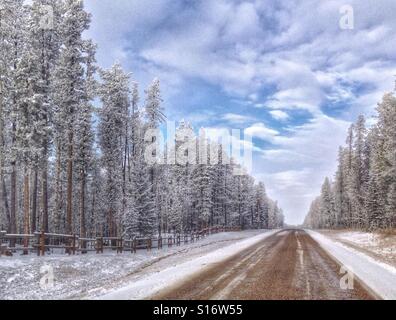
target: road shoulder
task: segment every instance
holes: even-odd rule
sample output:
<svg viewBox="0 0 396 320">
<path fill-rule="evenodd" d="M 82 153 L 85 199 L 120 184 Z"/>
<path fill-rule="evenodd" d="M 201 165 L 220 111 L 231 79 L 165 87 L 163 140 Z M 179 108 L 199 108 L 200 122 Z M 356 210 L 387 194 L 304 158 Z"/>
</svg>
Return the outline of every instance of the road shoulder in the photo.
<svg viewBox="0 0 396 320">
<path fill-rule="evenodd" d="M 335 241 L 328 237 L 318 232 L 307 230 L 307 231 L 311 236 L 316 241 L 335 259 L 342 265 L 355 274 L 357 278 L 361 280 L 372 292 L 383 299 L 396 299 L 396 268 L 388 264 L 379 261 L 357 250 Z"/>
</svg>

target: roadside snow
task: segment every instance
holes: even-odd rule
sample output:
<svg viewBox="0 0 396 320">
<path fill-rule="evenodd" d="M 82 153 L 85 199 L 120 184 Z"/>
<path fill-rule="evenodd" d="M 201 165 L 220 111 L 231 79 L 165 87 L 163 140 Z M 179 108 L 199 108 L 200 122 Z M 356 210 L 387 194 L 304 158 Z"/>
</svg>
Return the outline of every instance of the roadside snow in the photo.
<svg viewBox="0 0 396 320">
<path fill-rule="evenodd" d="M 172 266 L 154 273 L 149 274 L 141 279 L 130 283 L 123 288 L 117 290 L 113 290 L 99 297 L 102 300 L 132 300 L 143 299 L 151 296 L 160 290 L 174 285 L 181 281 L 189 278 L 209 265 L 220 262 L 242 251 L 272 235 L 278 231 L 270 231 L 236 243 L 186 262 Z"/>
<path fill-rule="evenodd" d="M 347 230 L 321 230 L 320 233 L 334 240 L 370 256 L 374 259 L 396 267 L 396 235 L 389 234 L 375 233 Z"/>
<path fill-rule="evenodd" d="M 331 255 L 349 270 L 350 270 L 375 293 L 382 298 L 392 300 L 396 299 L 396 268 L 387 264 L 381 262 L 361 252 L 341 243 L 335 241 L 326 236 L 317 232 L 308 230 L 307 232 Z"/>
<path fill-rule="evenodd" d="M 126 253 L 119 255 L 114 253 L 79 255 L 74 256 L 54 255 L 39 257 L 32 255 L 28 256 L 0 257 L 0 300 L 22 300 L 41 299 L 46 300 L 91 298 L 109 292 L 110 289 L 123 287 L 127 283 L 145 276 L 149 273 L 191 260 L 228 245 L 262 234 L 262 230 L 222 233 L 210 236 L 197 242 L 186 245 L 148 252 L 143 250 L 136 254 Z M 46 273 L 40 273 L 46 265 L 53 269 L 54 285 L 49 287 L 41 288 L 40 281 Z"/>
</svg>

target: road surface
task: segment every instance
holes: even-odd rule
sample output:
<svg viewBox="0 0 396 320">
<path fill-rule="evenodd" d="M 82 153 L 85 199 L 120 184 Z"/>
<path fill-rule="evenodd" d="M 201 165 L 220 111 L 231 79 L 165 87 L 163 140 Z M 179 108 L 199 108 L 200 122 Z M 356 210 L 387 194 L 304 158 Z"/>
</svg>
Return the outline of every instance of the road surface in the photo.
<svg viewBox="0 0 396 320">
<path fill-rule="evenodd" d="M 342 267 L 335 261 L 303 230 L 285 230 L 279 232 L 246 250 L 220 263 L 215 264 L 201 273 L 176 286 L 167 289 L 150 298 L 161 300 L 298 300 L 320 300 L 324 299 L 351 300 L 364 300 L 375 299 L 355 278 L 353 285 L 354 289 L 341 289 L 340 281 L 343 276 L 340 272 Z"/>
</svg>

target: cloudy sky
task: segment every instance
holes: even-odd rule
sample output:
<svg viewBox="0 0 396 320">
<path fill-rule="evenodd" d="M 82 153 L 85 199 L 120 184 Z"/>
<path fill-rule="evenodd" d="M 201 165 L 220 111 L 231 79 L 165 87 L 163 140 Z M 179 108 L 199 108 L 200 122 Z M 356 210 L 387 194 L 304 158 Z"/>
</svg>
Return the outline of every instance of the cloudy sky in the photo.
<svg viewBox="0 0 396 320">
<path fill-rule="evenodd" d="M 258 179 L 264 181 L 271 197 L 278 200 L 285 213 L 288 223 L 294 224 L 301 223 L 325 176 L 332 176 L 335 170 L 338 146 L 344 143 L 347 128 L 361 112 L 370 118 L 383 93 L 393 89 L 396 72 L 396 0 L 277 0 L 253 0 L 249 1 L 229 0 L 85 0 L 86 7 L 94 16 L 89 34 L 99 45 L 98 60 L 101 67 L 108 68 L 116 61 L 120 62 L 144 88 L 155 76 L 161 80 L 168 118 L 175 121 L 189 119 L 195 128 L 208 127 L 243 129 L 254 137 L 254 153 L 253 174 Z M 340 27 L 346 3 L 354 9 L 354 29 L 346 29 Z"/>
</svg>

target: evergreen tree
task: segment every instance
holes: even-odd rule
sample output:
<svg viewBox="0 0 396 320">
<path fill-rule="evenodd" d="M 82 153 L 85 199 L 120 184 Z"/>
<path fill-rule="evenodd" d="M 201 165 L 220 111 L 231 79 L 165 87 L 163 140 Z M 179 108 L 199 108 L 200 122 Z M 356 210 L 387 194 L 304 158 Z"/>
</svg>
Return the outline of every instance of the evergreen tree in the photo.
<svg viewBox="0 0 396 320">
<path fill-rule="evenodd" d="M 82 37 L 83 32 L 89 28 L 90 20 L 90 16 L 84 9 L 82 1 L 76 0 L 67 0 L 65 3 L 65 13 L 60 28 L 62 39 L 62 44 L 59 61 L 57 65 L 56 76 L 56 101 L 58 106 L 56 118 L 58 122 L 57 127 L 60 132 L 58 134 L 59 143 L 65 140 L 67 145 L 64 148 L 66 152 L 67 170 L 66 232 L 70 234 L 73 232 L 73 201 L 74 169 L 76 133 L 76 119 L 80 108 L 87 100 L 85 86 L 85 76 L 84 65 L 85 61 L 84 52 L 86 42 Z M 58 150 L 59 152 L 63 149 L 60 145 Z"/>
<path fill-rule="evenodd" d="M 108 71 L 100 71 L 103 83 L 100 87 L 99 92 L 102 102 L 102 107 L 100 111 L 99 136 L 99 143 L 102 153 L 102 166 L 105 171 L 105 190 L 108 234 L 112 236 L 116 236 L 120 230 L 120 222 L 123 196 L 122 191 L 123 182 L 122 171 L 125 133 L 124 129 L 130 102 L 129 76 L 124 73 L 120 66 L 116 64 Z"/>
</svg>

